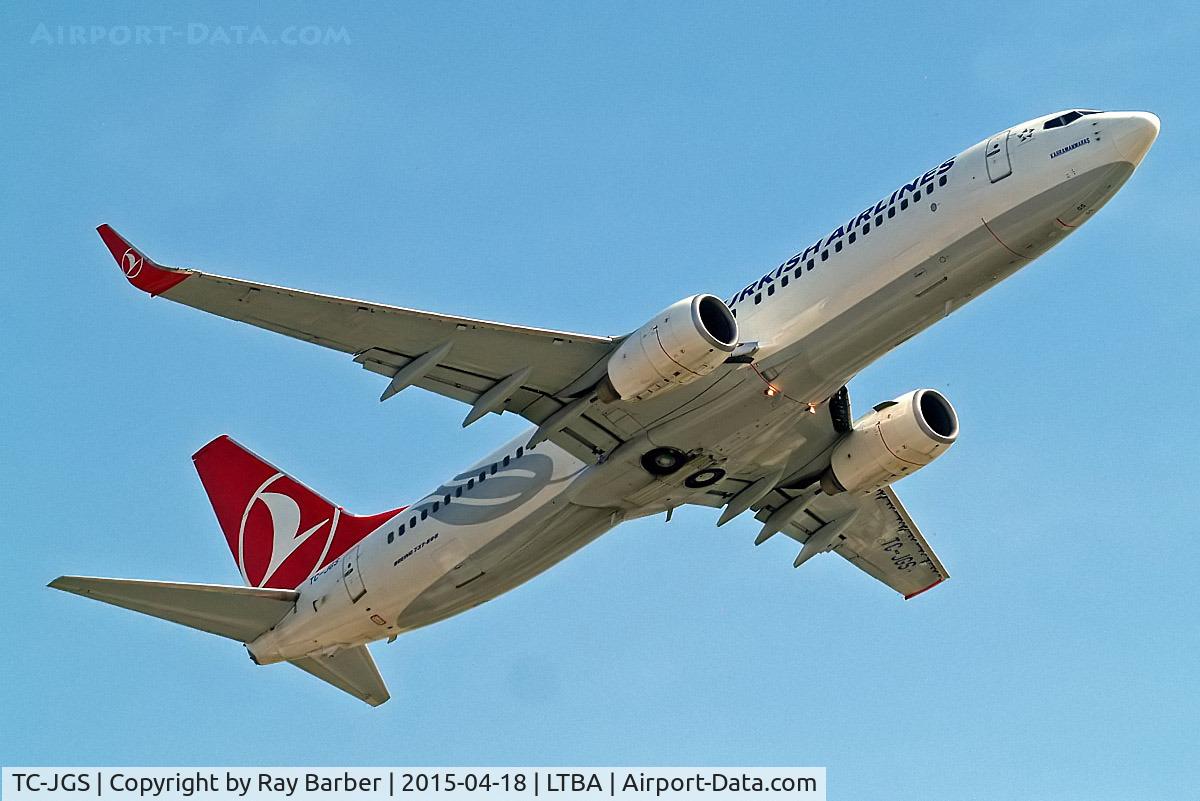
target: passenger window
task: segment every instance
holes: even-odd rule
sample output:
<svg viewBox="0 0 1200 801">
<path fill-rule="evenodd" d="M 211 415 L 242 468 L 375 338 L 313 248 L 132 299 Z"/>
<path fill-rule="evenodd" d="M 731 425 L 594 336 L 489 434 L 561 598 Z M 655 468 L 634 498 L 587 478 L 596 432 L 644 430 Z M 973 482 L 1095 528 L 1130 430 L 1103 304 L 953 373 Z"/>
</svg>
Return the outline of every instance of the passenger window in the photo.
<svg viewBox="0 0 1200 801">
<path fill-rule="evenodd" d="M 882 225 L 883 221 L 883 219 L 882 215 L 878 215 L 875 219 L 875 224 L 877 227 Z"/>
<path fill-rule="evenodd" d="M 409 526 L 411 528 L 415 527 L 417 522 L 417 518 L 415 516 L 410 519 Z"/>
<path fill-rule="evenodd" d="M 941 186 L 945 186 L 947 182 L 947 178 L 945 176 L 941 176 L 938 181 L 938 185 Z"/>
<path fill-rule="evenodd" d="M 402 524 L 399 529 L 397 535 L 398 536 L 402 536 L 405 531 L 405 526 Z"/>
<path fill-rule="evenodd" d="M 475 479 L 473 478 L 468 481 L 467 487 L 468 491 L 474 488 L 475 483 Z"/>
<path fill-rule="evenodd" d="M 849 243 L 853 244 L 856 240 L 857 236 L 855 232 L 851 232 L 849 235 Z"/>
<path fill-rule="evenodd" d="M 814 269 L 815 264 L 815 260 L 811 259 L 807 261 L 807 270 L 811 271 L 812 270 Z"/>
<path fill-rule="evenodd" d="M 768 296 L 773 296 L 775 292 L 775 286 L 776 285 L 772 284 L 768 286 L 767 291 Z"/>
<path fill-rule="evenodd" d="M 894 207 L 890 207 L 887 212 L 887 216 L 889 219 L 894 217 L 896 212 Z"/>
<path fill-rule="evenodd" d="M 841 240 L 838 240 L 835 244 L 835 252 L 840 252 L 843 248 L 843 244 Z"/>
<path fill-rule="evenodd" d="M 497 472 L 498 466 L 496 463 L 493 463 L 490 468 L 490 473 L 493 475 Z"/>
<path fill-rule="evenodd" d="M 503 466 L 507 467 L 510 463 L 510 457 L 506 455 L 503 459 Z"/>
<path fill-rule="evenodd" d="M 827 261 L 829 257 L 829 252 L 828 250 L 824 250 L 821 255 L 821 260 L 823 261 Z"/>
<path fill-rule="evenodd" d="M 870 221 L 864 224 L 862 232 L 864 236 L 868 234 L 871 230 L 871 226 Z"/>
<path fill-rule="evenodd" d="M 909 204 L 908 200 L 904 198 L 901 202 L 901 210 L 905 210 L 908 208 Z"/>
<path fill-rule="evenodd" d="M 440 503 L 435 501 L 432 508 L 432 512 L 435 513 L 440 510 Z"/>
<path fill-rule="evenodd" d="M 789 278 L 786 274 L 781 277 L 781 285 L 786 288 L 789 283 Z"/>
<path fill-rule="evenodd" d="M 455 494 L 454 492 L 455 497 L 461 497 L 463 490 L 462 486 L 460 486 L 455 489 Z"/>
<path fill-rule="evenodd" d="M 389 531 L 387 535 L 387 541 L 389 544 L 393 542 L 394 541 L 395 533 L 391 531 Z"/>
<path fill-rule="evenodd" d="M 427 519 L 429 513 L 428 509 L 423 509 L 420 514 L 420 519 L 423 521 Z"/>
<path fill-rule="evenodd" d="M 757 293 L 754 297 L 754 302 L 756 305 L 761 303 L 762 299 L 762 297 L 761 293 Z"/>
<path fill-rule="evenodd" d="M 516 456 L 518 459 L 522 457 L 524 453 L 524 448 L 520 446 L 517 450 Z"/>
<path fill-rule="evenodd" d="M 914 202 L 919 202 L 921 199 L 921 193 L 922 192 L 919 191 L 915 192 L 913 198 Z"/>
<path fill-rule="evenodd" d="M 443 500 L 444 504 L 449 504 L 451 499 L 451 497 L 448 493 L 447 495 L 445 495 Z"/>
</svg>

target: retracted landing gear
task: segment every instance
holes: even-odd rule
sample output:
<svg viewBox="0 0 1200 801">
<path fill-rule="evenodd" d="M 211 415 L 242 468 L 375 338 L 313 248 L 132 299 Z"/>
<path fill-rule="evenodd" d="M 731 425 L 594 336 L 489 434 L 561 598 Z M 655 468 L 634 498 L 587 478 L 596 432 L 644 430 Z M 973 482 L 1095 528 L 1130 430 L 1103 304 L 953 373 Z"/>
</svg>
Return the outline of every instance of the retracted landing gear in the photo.
<svg viewBox="0 0 1200 801">
<path fill-rule="evenodd" d="M 698 489 L 714 485 L 723 479 L 726 475 L 726 471 L 722 469 L 709 467 L 698 471 L 686 478 L 684 482 L 685 486 L 692 489 Z"/>
<path fill-rule="evenodd" d="M 688 461 L 689 455 L 679 449 L 668 447 L 659 447 L 646 452 L 641 458 L 641 466 L 653 476 L 665 476 L 676 472 Z"/>
</svg>

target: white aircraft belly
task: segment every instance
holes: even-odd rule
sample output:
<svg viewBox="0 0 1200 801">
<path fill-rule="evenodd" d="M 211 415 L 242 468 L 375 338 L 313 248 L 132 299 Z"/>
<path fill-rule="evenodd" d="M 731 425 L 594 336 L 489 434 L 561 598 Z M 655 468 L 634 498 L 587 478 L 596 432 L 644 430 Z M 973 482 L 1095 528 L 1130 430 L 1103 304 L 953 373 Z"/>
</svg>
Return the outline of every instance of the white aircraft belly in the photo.
<svg viewBox="0 0 1200 801">
<path fill-rule="evenodd" d="M 622 519 L 614 510 L 583 507 L 566 502 L 542 509 L 542 514 L 533 515 L 488 541 L 483 547 L 471 554 L 459 568 L 451 571 L 429 586 L 400 613 L 397 624 L 404 631 L 427 625 L 483 603 L 534 577 L 581 548 L 616 525 Z"/>
</svg>

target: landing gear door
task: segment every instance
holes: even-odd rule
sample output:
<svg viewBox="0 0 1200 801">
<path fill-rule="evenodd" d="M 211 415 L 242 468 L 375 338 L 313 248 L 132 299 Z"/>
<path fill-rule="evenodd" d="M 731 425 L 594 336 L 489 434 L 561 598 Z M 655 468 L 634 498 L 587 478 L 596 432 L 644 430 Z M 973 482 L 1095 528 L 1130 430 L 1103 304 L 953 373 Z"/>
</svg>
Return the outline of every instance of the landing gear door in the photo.
<svg viewBox="0 0 1200 801">
<path fill-rule="evenodd" d="M 1008 146 L 1008 131 L 990 138 L 986 144 L 985 153 L 987 171 L 991 182 L 996 182 L 1010 175 L 1012 171 Z"/>
<path fill-rule="evenodd" d="M 343 567 L 343 581 L 352 603 L 355 603 L 365 595 L 366 589 L 359 568 L 359 559 L 360 545 L 345 556 Z"/>
</svg>

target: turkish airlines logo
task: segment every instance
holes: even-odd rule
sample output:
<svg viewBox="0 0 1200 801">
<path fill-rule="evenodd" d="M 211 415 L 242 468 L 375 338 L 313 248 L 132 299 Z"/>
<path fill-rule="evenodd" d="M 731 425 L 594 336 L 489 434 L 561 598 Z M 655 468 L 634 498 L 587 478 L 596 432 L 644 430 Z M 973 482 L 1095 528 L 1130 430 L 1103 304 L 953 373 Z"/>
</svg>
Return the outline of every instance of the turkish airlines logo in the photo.
<svg viewBox="0 0 1200 801">
<path fill-rule="evenodd" d="M 303 572 L 305 578 L 311 575 L 324 560 L 331 546 L 340 511 L 334 509 L 334 514 L 301 531 L 302 515 L 299 504 L 289 495 L 277 492 L 269 492 L 267 488 L 286 475 L 277 472 L 251 496 L 243 513 L 238 535 L 238 563 L 244 579 L 253 586 L 265 586 L 294 553 L 311 538 L 321 536 L 324 542 L 319 554 Z M 256 581 L 249 574 L 248 555 L 256 568 L 263 562 L 263 548 L 268 549 L 266 567 Z M 252 517 L 256 504 L 261 504 L 269 514 L 270 522 L 269 530 L 263 526 L 260 512 Z"/>
<path fill-rule="evenodd" d="M 125 275 L 130 279 L 136 278 L 140 273 L 144 263 L 143 258 L 135 249 L 129 248 L 123 255 L 121 259 L 121 268 Z"/>
</svg>

